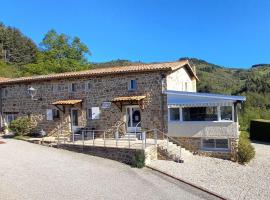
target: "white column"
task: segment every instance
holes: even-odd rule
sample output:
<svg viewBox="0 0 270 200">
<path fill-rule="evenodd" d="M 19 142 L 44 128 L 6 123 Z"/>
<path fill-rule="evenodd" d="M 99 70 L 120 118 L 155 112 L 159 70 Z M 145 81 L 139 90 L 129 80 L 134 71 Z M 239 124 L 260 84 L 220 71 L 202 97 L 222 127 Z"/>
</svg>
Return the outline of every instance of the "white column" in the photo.
<svg viewBox="0 0 270 200">
<path fill-rule="evenodd" d="M 184 121 L 183 120 L 183 112 L 181 111 L 183 111 L 182 107 L 179 107 L 180 118 L 180 122 Z"/>
<path fill-rule="evenodd" d="M 218 121 L 221 121 L 221 113 L 220 106 L 217 106 L 218 117 Z"/>
</svg>

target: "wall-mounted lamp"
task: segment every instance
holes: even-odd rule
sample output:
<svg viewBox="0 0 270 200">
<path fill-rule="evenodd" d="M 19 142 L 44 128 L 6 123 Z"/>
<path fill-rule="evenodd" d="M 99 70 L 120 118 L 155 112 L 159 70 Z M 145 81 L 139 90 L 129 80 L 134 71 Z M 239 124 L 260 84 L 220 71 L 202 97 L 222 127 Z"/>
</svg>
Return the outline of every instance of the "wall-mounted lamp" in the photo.
<svg viewBox="0 0 270 200">
<path fill-rule="evenodd" d="M 29 90 L 27 90 L 29 95 L 30 95 L 32 100 L 41 100 L 39 101 L 43 100 L 41 98 L 35 99 L 34 97 L 36 96 L 37 92 L 37 90 L 31 86 L 31 87 L 27 89 Z"/>
</svg>

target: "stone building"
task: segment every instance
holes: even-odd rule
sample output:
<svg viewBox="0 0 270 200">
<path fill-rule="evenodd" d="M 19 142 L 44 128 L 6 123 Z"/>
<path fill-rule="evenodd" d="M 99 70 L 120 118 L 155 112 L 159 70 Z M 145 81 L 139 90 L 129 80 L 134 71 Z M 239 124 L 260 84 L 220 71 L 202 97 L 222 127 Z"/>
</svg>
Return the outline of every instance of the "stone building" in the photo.
<svg viewBox="0 0 270 200">
<path fill-rule="evenodd" d="M 218 152 L 219 149 L 230 153 L 235 147 L 234 141 L 238 138 L 238 126 L 236 110 L 236 105 L 245 99 L 241 97 L 210 95 L 196 93 L 196 82 L 198 78 L 187 60 L 184 61 L 152 64 L 94 69 L 86 71 L 7 79 L 0 79 L 1 95 L 1 126 L 7 125 L 13 120 L 21 116 L 28 116 L 33 123 L 35 131 L 43 130 L 49 135 L 53 135 L 59 131 L 75 133 L 85 127 L 96 130 L 108 130 L 115 126 L 116 122 L 123 121 L 126 125 L 127 134 L 139 132 L 143 130 L 158 129 L 176 138 L 187 148 L 193 151 Z"/>
</svg>

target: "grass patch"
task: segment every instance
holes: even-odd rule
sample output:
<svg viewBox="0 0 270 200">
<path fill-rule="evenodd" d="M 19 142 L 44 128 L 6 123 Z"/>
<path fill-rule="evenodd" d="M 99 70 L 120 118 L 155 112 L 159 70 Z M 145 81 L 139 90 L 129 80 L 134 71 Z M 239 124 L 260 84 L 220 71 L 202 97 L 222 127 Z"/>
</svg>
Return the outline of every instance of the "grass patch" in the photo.
<svg viewBox="0 0 270 200">
<path fill-rule="evenodd" d="M 26 141 L 26 140 L 30 138 L 29 136 L 17 135 L 18 136 L 14 136 L 13 139 L 22 140 Z"/>
<path fill-rule="evenodd" d="M 132 165 L 134 167 L 139 168 L 143 168 L 145 165 L 145 156 L 143 152 L 139 151 L 137 151 L 134 156 L 133 158 Z"/>
</svg>

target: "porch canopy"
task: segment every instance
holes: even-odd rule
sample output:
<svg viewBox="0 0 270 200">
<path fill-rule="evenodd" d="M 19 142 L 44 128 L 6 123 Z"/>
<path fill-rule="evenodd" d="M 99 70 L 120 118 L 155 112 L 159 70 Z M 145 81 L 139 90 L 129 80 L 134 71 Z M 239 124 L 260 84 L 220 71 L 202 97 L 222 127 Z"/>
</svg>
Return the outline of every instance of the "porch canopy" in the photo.
<svg viewBox="0 0 270 200">
<path fill-rule="evenodd" d="M 65 109 L 62 109 L 58 106 L 62 106 L 69 105 L 73 106 L 77 104 L 81 104 L 82 103 L 82 99 L 68 99 L 64 100 L 59 100 L 52 103 L 52 105 L 56 106 L 57 108 L 63 112 L 64 112 Z"/>
<path fill-rule="evenodd" d="M 167 94 L 167 103 L 169 107 L 179 106 L 184 107 L 193 107 L 214 106 L 230 106 L 234 104 L 239 102 L 240 103 L 246 100 L 246 97 L 242 96 L 237 96 L 225 95 L 209 93 L 186 92 L 185 92 L 168 90 L 164 92 Z"/>
<path fill-rule="evenodd" d="M 144 109 L 144 107 L 143 100 L 147 97 L 143 95 L 139 96 L 125 96 L 117 97 L 113 98 L 111 102 L 112 102 L 121 110 L 122 110 L 122 106 L 125 105 L 139 105 L 142 110 Z"/>
</svg>

